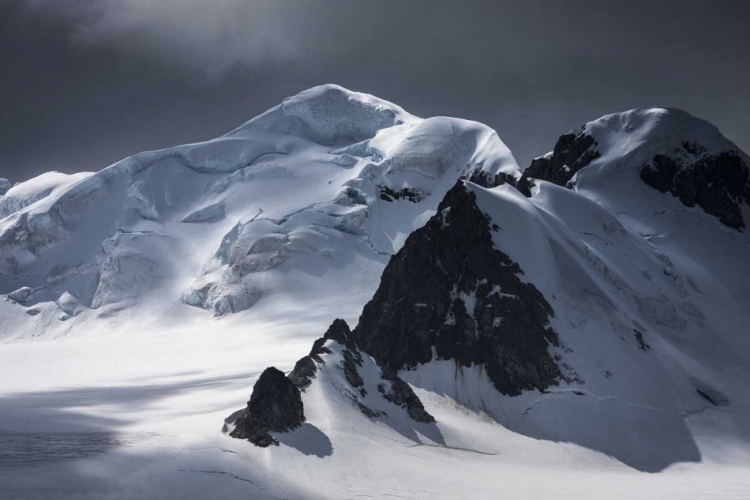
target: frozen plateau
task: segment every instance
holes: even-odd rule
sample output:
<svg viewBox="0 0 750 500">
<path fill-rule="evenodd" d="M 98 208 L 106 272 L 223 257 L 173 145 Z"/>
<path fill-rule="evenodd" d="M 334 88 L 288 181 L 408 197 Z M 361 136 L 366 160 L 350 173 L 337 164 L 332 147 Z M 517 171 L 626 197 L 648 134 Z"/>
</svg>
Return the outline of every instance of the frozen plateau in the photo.
<svg viewBox="0 0 750 500">
<path fill-rule="evenodd" d="M 47 173 L 15 185 L 0 184 L 0 498 L 152 499 L 177 498 L 338 499 L 379 498 L 748 499 L 750 490 L 750 158 L 709 123 L 676 109 L 639 109 L 605 116 L 561 136 L 550 152 L 521 167 L 493 129 L 479 123 L 448 117 L 419 118 L 386 101 L 331 84 L 301 92 L 219 139 L 134 155 L 95 173 Z"/>
</svg>

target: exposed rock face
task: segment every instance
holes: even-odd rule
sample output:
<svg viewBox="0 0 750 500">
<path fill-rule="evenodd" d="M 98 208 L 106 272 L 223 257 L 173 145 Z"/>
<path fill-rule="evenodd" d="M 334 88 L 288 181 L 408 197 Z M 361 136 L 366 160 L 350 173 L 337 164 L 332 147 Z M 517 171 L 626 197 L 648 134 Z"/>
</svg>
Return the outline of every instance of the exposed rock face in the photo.
<svg viewBox="0 0 750 500">
<path fill-rule="evenodd" d="M 396 405 L 406 409 L 410 417 L 417 422 L 427 423 L 431 423 L 435 421 L 434 417 L 426 411 L 421 401 L 409 385 L 396 375 L 387 370 L 382 373 L 383 378 L 391 381 L 391 387 L 389 391 L 385 392 L 384 386 L 380 384 L 379 388 L 383 387 L 383 397 Z"/>
<path fill-rule="evenodd" d="M 361 357 L 358 351 L 355 356 L 351 350 L 347 349 L 343 354 L 344 358 L 342 366 L 346 379 L 352 387 L 359 389 L 362 396 L 366 395 L 365 389 L 363 388 L 364 382 L 362 378 L 358 373 L 357 366 L 361 366 Z"/>
<path fill-rule="evenodd" d="M 235 429 L 230 433 L 231 437 L 246 439 L 258 446 L 265 447 L 273 444 L 278 446 L 278 441 L 270 435 L 270 431 L 279 432 L 285 432 L 299 427 L 305 420 L 303 405 L 299 389 L 279 370 L 273 367 L 268 367 L 261 375 L 253 388 L 253 392 L 244 414 L 235 421 Z"/>
<path fill-rule="evenodd" d="M 352 333 L 347 323 L 342 319 L 335 319 L 326 332 L 323 337 L 323 342 L 320 342 L 321 339 L 317 339 L 316 344 L 320 343 L 320 346 L 326 340 L 334 340 L 345 346 L 351 350 L 356 350 L 357 348 L 353 341 Z"/>
<path fill-rule="evenodd" d="M 466 179 L 473 183 L 489 189 L 493 188 L 506 183 L 516 186 L 517 182 L 516 178 L 510 175 L 500 172 L 496 174 L 492 174 L 482 169 L 474 169 Z"/>
<path fill-rule="evenodd" d="M 399 190 L 395 190 L 387 186 L 381 185 L 378 190 L 380 199 L 390 202 L 396 200 L 403 199 L 415 203 L 422 201 L 426 197 L 425 193 L 415 188 L 405 187 Z"/>
<path fill-rule="evenodd" d="M 314 342 L 310 354 L 298 360 L 288 378 L 300 389 L 304 391 L 309 386 L 317 371 L 316 363 L 324 363 L 321 357 L 322 354 L 331 354 L 330 350 L 324 346 L 325 342 L 329 340 L 334 340 L 344 346 L 350 351 L 356 352 L 357 359 L 361 364 L 361 357 L 356 346 L 351 339 L 351 331 L 347 323 L 341 319 L 335 319 L 323 336 Z M 350 380 L 353 386 L 358 387 L 354 383 Z M 353 373 L 356 374 L 356 368 Z"/>
<path fill-rule="evenodd" d="M 344 320 L 336 319 L 323 337 L 315 341 L 310 354 L 300 359 L 288 377 L 274 367 L 266 369 L 256 383 L 248 406 L 235 421 L 235 427 L 230 436 L 248 440 L 260 447 L 266 447 L 279 442 L 269 433 L 290 431 L 300 426 L 305 419 L 300 391 L 304 391 L 311 385 L 319 370 L 327 364 L 322 355 L 334 355 L 334 350 L 339 352 L 342 358 L 339 366 L 350 389 L 336 386 L 346 398 L 366 416 L 372 419 L 389 417 L 385 411 L 373 409 L 363 402 L 368 394 L 365 388 L 366 383 L 359 371 L 364 361 L 361 353 L 352 339 L 352 333 Z M 390 370 L 382 370 L 378 376 L 369 379 L 370 388 L 376 387 L 386 401 L 405 409 L 410 418 L 417 422 L 430 423 L 434 421 L 410 386 Z"/>
<path fill-rule="evenodd" d="M 500 172 L 496 174 L 491 174 L 486 171 L 480 169 L 476 169 L 465 179 L 484 188 L 490 189 L 507 183 L 514 187 L 526 197 L 531 197 L 531 189 L 533 186 L 533 181 L 525 173 L 519 177 L 516 177 Z"/>
<path fill-rule="evenodd" d="M 365 381 L 357 370 L 363 366 L 363 360 L 362 355 L 355 343 L 351 340 L 352 334 L 347 324 L 342 319 L 337 319 L 331 326 L 323 339 L 319 339 L 316 343 L 320 349 L 320 341 L 333 340 L 339 343 L 344 349 L 342 350 L 343 360 L 340 366 L 349 385 L 358 392 L 359 396 L 350 391 L 352 401 L 364 415 L 371 419 L 389 416 L 385 412 L 372 409 L 361 400 L 368 394 L 365 388 Z M 412 420 L 423 423 L 431 423 L 436 420 L 425 410 L 421 401 L 409 385 L 405 382 L 394 372 L 384 367 L 380 373 L 377 385 L 378 390 L 384 399 L 406 410 Z"/>
<path fill-rule="evenodd" d="M 494 175 L 480 169 L 476 169 L 470 174 L 466 180 L 485 188 L 490 189 L 507 183 L 514 187 L 527 197 L 531 197 L 531 188 L 533 185 L 533 181 L 525 175 L 517 177 L 500 172 Z"/>
<path fill-rule="evenodd" d="M 588 165 L 601 155 L 596 148 L 597 143 L 593 137 L 581 131 L 577 134 L 571 132 L 560 137 L 555 145 L 552 154 L 534 159 L 529 167 L 525 170 L 523 179 L 529 177 L 548 181 L 561 186 L 566 186 L 576 172 Z"/>
<path fill-rule="evenodd" d="M 308 387 L 309 387 L 317 371 L 316 362 L 312 356 L 308 355 L 298 360 L 294 368 L 287 378 L 301 391 L 303 391 Z"/>
<path fill-rule="evenodd" d="M 640 174 L 642 181 L 663 193 L 669 192 L 688 207 L 699 206 L 707 213 L 719 217 L 720 222 L 734 229 L 740 229 L 745 227 L 741 208 L 742 204 L 750 205 L 750 194 L 749 169 L 735 150 L 712 155 L 705 154 L 705 148 L 691 142 L 683 142 L 683 150 L 676 152 L 674 157 L 659 154 L 641 168 Z"/>
<path fill-rule="evenodd" d="M 543 390 L 562 379 L 563 375 L 548 349 L 558 344 L 557 335 L 548 325 L 549 318 L 554 314 L 550 305 L 533 285 L 522 282 L 518 276 L 524 272 L 505 254 L 494 247 L 492 239 L 493 223 L 478 208 L 475 195 L 460 180 L 446 195 L 435 214 L 424 227 L 411 234 L 403 247 L 391 260 L 385 270 L 376 294 L 365 307 L 353 335 L 358 348 L 374 357 L 383 367 L 394 372 L 431 361 L 434 351 L 439 359 L 451 359 L 464 366 L 483 364 L 497 389 L 505 395 L 518 395 L 524 390 L 536 389 Z"/>
</svg>

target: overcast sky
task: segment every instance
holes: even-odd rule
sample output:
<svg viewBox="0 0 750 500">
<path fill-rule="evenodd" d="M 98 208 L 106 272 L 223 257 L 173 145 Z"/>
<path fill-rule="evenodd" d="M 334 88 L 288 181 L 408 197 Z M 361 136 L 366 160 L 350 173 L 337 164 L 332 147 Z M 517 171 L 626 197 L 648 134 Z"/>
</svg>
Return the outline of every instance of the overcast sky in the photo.
<svg viewBox="0 0 750 500">
<path fill-rule="evenodd" d="M 310 86 L 332 82 L 390 100 L 419 116 L 449 115 L 481 121 L 496 129 L 522 166 L 552 148 L 558 135 L 602 115 L 636 107 L 670 106 L 682 108 L 715 124 L 743 149 L 750 152 L 750 1 L 613 1 L 527 0 L 480 2 L 313 0 L 0 0 L 0 174 L 15 183 L 51 169 L 66 172 L 97 170 L 135 152 L 209 139 L 224 133 L 289 96 Z"/>
</svg>

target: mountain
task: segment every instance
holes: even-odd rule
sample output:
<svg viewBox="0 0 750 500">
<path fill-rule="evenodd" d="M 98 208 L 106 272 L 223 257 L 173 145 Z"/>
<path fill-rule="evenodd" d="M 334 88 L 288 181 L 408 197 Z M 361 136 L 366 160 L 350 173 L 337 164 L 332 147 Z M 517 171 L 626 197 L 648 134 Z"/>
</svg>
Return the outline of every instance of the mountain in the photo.
<svg viewBox="0 0 750 500">
<path fill-rule="evenodd" d="M 613 187 L 620 170 L 638 169 L 642 182 L 662 192 L 669 192 L 688 207 L 698 206 L 707 213 L 718 217 L 724 225 L 737 229 L 745 228 L 750 197 L 750 179 L 747 166 L 750 162 L 750 158 L 722 135 L 716 127 L 683 111 L 674 109 L 645 109 L 605 116 L 582 127 L 580 131 L 568 133 L 560 138 L 553 151 L 542 157 L 535 159 L 525 172 L 526 176 L 549 181 L 559 185 L 579 184 L 579 170 L 588 166 L 582 179 L 601 191 L 606 183 Z M 588 184 L 583 184 L 582 190 L 588 189 Z"/>
<path fill-rule="evenodd" d="M 326 84 L 297 94 L 221 138 L 133 156 L 96 173 L 48 173 L 12 187 L 0 199 L 0 328 L 0 497 L 223 498 L 354 498 L 371 496 L 421 498 L 546 498 L 743 497 L 750 487 L 750 263 L 748 157 L 708 123 L 676 109 L 645 109 L 605 116 L 561 137 L 552 151 L 522 170 L 494 131 L 478 123 L 443 117 L 422 119 L 375 97 Z"/>
<path fill-rule="evenodd" d="M 205 309 L 210 315 L 223 316 L 248 310 L 258 303 L 305 303 L 325 293 L 331 301 L 353 301 L 353 312 L 367 299 L 351 295 L 371 293 L 389 256 L 399 249 L 408 234 L 429 219 L 446 190 L 460 177 L 521 176 L 514 158 L 492 129 L 474 122 L 441 117 L 421 119 L 388 102 L 328 84 L 302 92 L 217 140 L 135 155 L 96 173 L 69 175 L 51 172 L 12 187 L 0 200 L 0 291 L 9 298 L 0 311 L 7 319 L 0 334 L 4 338 L 65 335 L 85 330 L 140 327 L 177 314 L 204 320 L 184 305 Z"/>
<path fill-rule="evenodd" d="M 510 431 L 539 440 L 570 443 L 602 453 L 642 472 L 660 472 L 677 463 L 701 462 L 714 446 L 749 446 L 750 368 L 750 240 L 741 223 L 750 213 L 750 204 L 744 197 L 748 184 L 748 157 L 707 123 L 678 110 L 647 109 L 606 116 L 560 138 L 552 153 L 535 160 L 522 176 L 490 189 L 460 179 L 448 192 L 427 224 L 415 230 L 385 268 L 378 288 L 353 329 L 338 319 L 287 376 L 288 390 L 300 399 L 295 409 L 303 415 L 294 426 L 279 428 L 274 418 L 252 419 L 262 408 L 285 408 L 282 403 L 265 404 L 253 399 L 264 383 L 261 376 L 246 409 L 232 418 L 225 429 L 234 437 L 249 438 L 248 428 L 271 438 L 256 445 L 292 444 L 314 428 L 329 436 L 334 451 L 357 443 L 358 453 L 376 457 L 385 453 L 377 439 L 364 445 L 354 434 L 399 436 L 415 445 L 501 453 L 500 445 L 452 425 L 465 411 L 491 419 Z"/>
</svg>

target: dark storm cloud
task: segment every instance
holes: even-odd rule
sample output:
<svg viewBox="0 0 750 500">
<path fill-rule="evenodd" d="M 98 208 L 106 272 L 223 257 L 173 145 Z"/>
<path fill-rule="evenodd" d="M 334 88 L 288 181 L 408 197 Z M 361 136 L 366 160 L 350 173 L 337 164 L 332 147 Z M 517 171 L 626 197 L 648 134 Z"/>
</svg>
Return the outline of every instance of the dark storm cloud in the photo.
<svg viewBox="0 0 750 500">
<path fill-rule="evenodd" d="M 479 2 L 185 0 L 0 0 L 0 175 L 19 181 L 47 170 L 74 171 L 98 169 L 135 152 L 215 137 L 294 93 L 320 83 L 334 82 L 387 99 L 420 116 L 449 115 L 482 121 L 495 128 L 523 166 L 552 147 L 557 135 L 606 113 L 644 106 L 678 106 L 709 120 L 745 150 L 750 150 L 750 29 L 750 2 L 694 2 L 531 1 Z"/>
<path fill-rule="evenodd" d="M 78 49 L 110 47 L 126 57 L 150 57 L 168 66 L 190 70 L 209 79 L 221 78 L 234 68 L 240 66 L 252 66 L 265 61 L 280 61 L 292 59 L 298 45 L 294 31 L 281 29 L 282 25 L 274 20 L 284 16 L 284 7 L 278 2 L 264 2 L 248 0 L 221 0 L 217 1 L 195 0 L 82 0 L 76 1 L 44 0 L 26 0 L 25 5 L 27 14 L 56 18 L 67 26 L 69 42 Z"/>
</svg>

